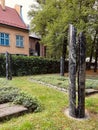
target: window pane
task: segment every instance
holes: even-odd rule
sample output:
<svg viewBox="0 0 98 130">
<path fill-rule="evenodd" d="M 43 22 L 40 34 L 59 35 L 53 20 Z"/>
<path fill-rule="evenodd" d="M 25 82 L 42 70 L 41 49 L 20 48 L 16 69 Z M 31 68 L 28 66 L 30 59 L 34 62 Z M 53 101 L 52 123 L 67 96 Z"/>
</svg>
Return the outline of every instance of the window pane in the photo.
<svg viewBox="0 0 98 130">
<path fill-rule="evenodd" d="M 21 41 L 20 44 L 21 47 L 23 47 L 23 41 Z"/>
<path fill-rule="evenodd" d="M 4 33 L 1 33 L 1 37 L 4 37 Z"/>
<path fill-rule="evenodd" d="M 9 45 L 9 40 L 7 40 L 9 39 L 5 40 L 5 45 L 9 46 L 7 45 Z"/>
<path fill-rule="evenodd" d="M 17 41 L 19 38 L 19 36 L 17 34 L 16 37 Z"/>
<path fill-rule="evenodd" d="M 4 45 L 4 39 L 1 38 L 1 45 Z"/>
<path fill-rule="evenodd" d="M 9 35 L 7 34 L 5 34 L 5 38 L 9 38 Z"/>
<path fill-rule="evenodd" d="M 16 46 L 21 47 L 23 47 L 23 36 L 17 35 L 16 36 Z"/>
<path fill-rule="evenodd" d="M 0 33 L 0 45 L 4 45 L 8 46 L 9 44 L 9 34 L 4 33 Z"/>
</svg>

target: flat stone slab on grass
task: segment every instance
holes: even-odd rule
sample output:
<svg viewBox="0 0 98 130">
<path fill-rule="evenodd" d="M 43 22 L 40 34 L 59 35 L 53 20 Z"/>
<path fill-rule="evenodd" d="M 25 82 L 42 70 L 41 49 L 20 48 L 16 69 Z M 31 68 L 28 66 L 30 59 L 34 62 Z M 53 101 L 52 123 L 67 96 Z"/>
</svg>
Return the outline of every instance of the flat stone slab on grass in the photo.
<svg viewBox="0 0 98 130">
<path fill-rule="evenodd" d="M 87 97 L 88 95 L 89 97 L 89 95 L 98 93 L 98 90 L 90 89 L 86 89 L 86 93 L 85 91 Z"/>
<path fill-rule="evenodd" d="M 23 106 L 19 105 L 17 105 L 9 103 L 3 103 L 5 104 L 0 104 L 0 121 L 2 121 L 6 119 L 9 119 L 11 117 L 18 116 L 28 111 L 28 109 Z"/>
</svg>

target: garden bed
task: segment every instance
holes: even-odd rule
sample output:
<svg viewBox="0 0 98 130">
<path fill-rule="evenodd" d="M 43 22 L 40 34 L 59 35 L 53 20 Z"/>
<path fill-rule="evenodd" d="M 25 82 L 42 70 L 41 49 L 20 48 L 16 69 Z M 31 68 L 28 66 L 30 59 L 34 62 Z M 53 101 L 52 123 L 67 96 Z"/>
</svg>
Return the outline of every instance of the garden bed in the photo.
<svg viewBox="0 0 98 130">
<path fill-rule="evenodd" d="M 36 75 L 30 77 L 30 80 L 34 81 L 33 80 L 37 81 L 41 83 L 41 82 L 47 84 L 49 84 L 55 86 L 59 88 L 68 90 L 69 84 L 69 80 L 68 73 L 66 73 L 65 76 L 61 76 L 58 74 L 50 74 Z M 88 70 L 86 73 L 86 83 L 85 88 L 88 89 L 93 89 L 98 90 L 98 75 L 92 71 L 89 72 Z"/>
</svg>

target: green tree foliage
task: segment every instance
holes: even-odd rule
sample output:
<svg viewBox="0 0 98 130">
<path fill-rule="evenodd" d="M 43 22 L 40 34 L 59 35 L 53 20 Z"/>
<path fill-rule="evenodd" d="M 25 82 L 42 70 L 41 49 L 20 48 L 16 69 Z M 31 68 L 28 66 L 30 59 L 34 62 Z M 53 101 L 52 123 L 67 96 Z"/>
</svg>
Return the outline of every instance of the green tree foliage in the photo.
<svg viewBox="0 0 98 130">
<path fill-rule="evenodd" d="M 94 0 L 53 0 L 37 0 L 38 4 L 35 6 L 32 4 L 30 11 L 28 13 L 29 18 L 30 16 L 31 22 L 31 31 L 33 31 L 42 36 L 42 43 L 44 43 L 47 47 L 47 51 L 49 56 L 56 58 L 58 58 L 62 55 L 64 47 L 65 44 L 66 46 L 68 39 L 68 28 L 69 24 L 73 24 L 78 30 L 78 32 L 83 31 L 85 32 L 87 40 L 88 51 L 89 53 L 90 46 L 88 45 L 91 45 L 93 38 L 96 32 L 96 29 L 98 29 L 98 12 L 97 14 L 98 6 L 98 2 Z"/>
</svg>

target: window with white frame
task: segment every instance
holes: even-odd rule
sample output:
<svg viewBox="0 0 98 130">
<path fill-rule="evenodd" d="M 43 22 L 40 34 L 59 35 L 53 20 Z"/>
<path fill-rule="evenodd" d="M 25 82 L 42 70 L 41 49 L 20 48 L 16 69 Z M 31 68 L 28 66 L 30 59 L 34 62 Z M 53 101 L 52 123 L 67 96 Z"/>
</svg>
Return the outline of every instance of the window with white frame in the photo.
<svg viewBox="0 0 98 130">
<path fill-rule="evenodd" d="M 23 36 L 17 35 L 16 36 L 16 46 L 19 47 L 24 47 L 24 43 Z"/>
<path fill-rule="evenodd" d="M 4 33 L 0 32 L 0 45 L 5 46 L 9 46 L 9 34 L 8 33 Z"/>
</svg>

